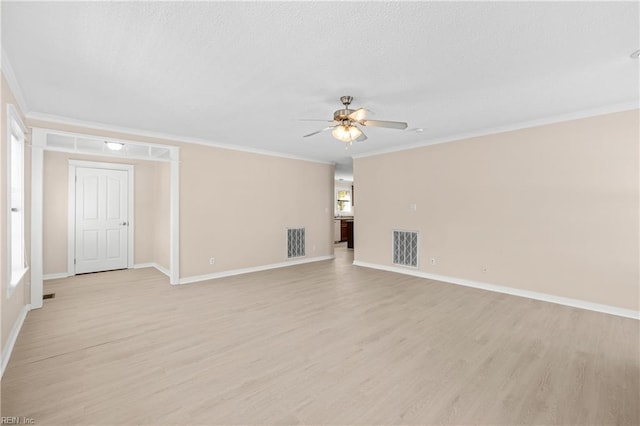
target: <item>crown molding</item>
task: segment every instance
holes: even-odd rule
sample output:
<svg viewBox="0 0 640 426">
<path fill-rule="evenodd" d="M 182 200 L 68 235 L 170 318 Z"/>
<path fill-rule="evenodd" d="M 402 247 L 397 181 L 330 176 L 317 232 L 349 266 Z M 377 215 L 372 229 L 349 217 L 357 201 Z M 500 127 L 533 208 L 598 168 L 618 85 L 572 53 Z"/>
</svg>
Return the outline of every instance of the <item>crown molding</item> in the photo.
<svg viewBox="0 0 640 426">
<path fill-rule="evenodd" d="M 324 161 L 300 156 L 272 151 L 215 142 L 204 139 L 165 133 L 112 125 L 96 122 L 86 121 L 55 115 L 37 112 L 30 112 L 26 114 L 26 119 L 68 125 L 90 129 L 114 132 L 132 136 L 138 136 L 147 137 L 180 143 L 202 145 L 204 146 L 237 151 L 269 156 L 330 165 L 335 165 L 335 162 Z"/>
<path fill-rule="evenodd" d="M 12 92 L 15 98 L 22 113 L 25 114 L 29 111 L 28 106 L 23 94 L 22 90 L 14 73 L 13 68 L 9 59 L 4 49 L 1 49 L 1 70 L 7 81 L 8 85 Z"/>
<path fill-rule="evenodd" d="M 489 135 L 502 133 L 569 121 L 631 110 L 640 109 L 640 103 L 636 101 L 583 110 L 571 113 L 546 117 L 539 119 L 490 128 L 427 140 L 418 143 L 377 150 L 351 156 L 355 159 L 409 150 L 434 145 L 464 140 Z"/>
</svg>

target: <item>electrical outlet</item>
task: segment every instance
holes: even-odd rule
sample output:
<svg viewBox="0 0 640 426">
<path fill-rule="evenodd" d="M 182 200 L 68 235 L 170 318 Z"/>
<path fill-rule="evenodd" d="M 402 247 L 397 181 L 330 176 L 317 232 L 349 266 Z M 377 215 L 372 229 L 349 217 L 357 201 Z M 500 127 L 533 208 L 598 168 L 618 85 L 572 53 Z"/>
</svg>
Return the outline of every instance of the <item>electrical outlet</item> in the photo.
<svg viewBox="0 0 640 426">
<path fill-rule="evenodd" d="M 409 210 L 412 211 L 417 211 L 417 204 L 415 203 L 410 203 L 409 206 Z"/>
<path fill-rule="evenodd" d="M 436 259 L 435 257 L 431 257 L 430 260 L 431 265 L 436 265 Z"/>
<path fill-rule="evenodd" d="M 209 260 L 209 264 L 212 265 L 216 264 L 215 263 L 215 258 L 213 257 L 212 256 Z"/>
</svg>

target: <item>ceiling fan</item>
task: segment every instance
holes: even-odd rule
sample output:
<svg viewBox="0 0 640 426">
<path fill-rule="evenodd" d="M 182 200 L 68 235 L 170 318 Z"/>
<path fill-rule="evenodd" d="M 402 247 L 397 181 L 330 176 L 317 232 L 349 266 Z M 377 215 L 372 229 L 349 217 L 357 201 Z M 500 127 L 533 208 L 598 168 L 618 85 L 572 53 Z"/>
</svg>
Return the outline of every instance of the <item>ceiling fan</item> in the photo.
<svg viewBox="0 0 640 426">
<path fill-rule="evenodd" d="M 381 127 L 396 129 L 406 129 L 408 124 L 404 122 L 373 120 L 366 119 L 367 112 L 366 108 L 350 109 L 349 106 L 353 100 L 353 96 L 341 96 L 340 101 L 344 104 L 344 109 L 335 110 L 333 120 L 326 120 L 333 124 L 318 131 L 303 136 L 308 137 L 330 130 L 332 130 L 333 137 L 344 142 L 351 143 L 354 141 L 363 141 L 368 138 L 362 131 L 359 126 Z M 310 121 L 326 121 L 324 120 L 307 120 Z"/>
</svg>

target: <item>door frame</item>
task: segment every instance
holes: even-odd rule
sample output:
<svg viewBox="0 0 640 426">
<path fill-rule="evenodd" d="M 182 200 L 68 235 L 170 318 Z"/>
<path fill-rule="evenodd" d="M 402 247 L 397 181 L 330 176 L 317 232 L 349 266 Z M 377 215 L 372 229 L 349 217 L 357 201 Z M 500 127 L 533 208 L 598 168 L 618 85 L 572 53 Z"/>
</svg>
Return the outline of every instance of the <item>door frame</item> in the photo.
<svg viewBox="0 0 640 426">
<path fill-rule="evenodd" d="M 128 209 L 127 213 L 128 217 L 127 244 L 128 248 L 127 259 L 127 268 L 134 268 L 134 228 L 135 224 L 134 215 L 134 165 L 128 164 L 108 163 L 69 159 L 68 170 L 68 251 L 68 263 L 67 272 L 69 276 L 76 275 L 75 266 L 76 242 L 75 238 L 76 218 L 76 170 L 78 167 L 98 169 L 126 171 L 128 178 Z"/>
<path fill-rule="evenodd" d="M 45 213 L 43 209 L 44 151 L 53 151 L 113 158 L 141 160 L 170 163 L 170 204 L 169 208 L 170 216 L 169 224 L 170 240 L 170 260 L 169 281 L 171 285 L 180 285 L 180 219 L 179 215 L 180 207 L 180 184 L 179 180 L 180 170 L 180 147 L 175 145 L 156 143 L 143 142 L 135 140 L 100 136 L 96 134 L 106 129 L 93 129 L 97 132 L 93 134 L 69 132 L 33 126 L 31 130 L 31 260 L 30 310 L 43 307 L 43 263 L 44 258 L 43 247 L 43 218 Z M 136 154 L 125 153 L 116 156 L 106 151 L 100 152 L 84 149 L 77 144 L 78 138 L 89 138 L 101 141 L 111 141 L 124 144 L 128 144 L 145 150 Z M 61 145 L 59 141 L 48 140 L 50 135 L 63 137 L 71 140 L 70 144 Z M 168 155 L 162 156 L 153 155 L 159 151 L 168 151 Z"/>
</svg>

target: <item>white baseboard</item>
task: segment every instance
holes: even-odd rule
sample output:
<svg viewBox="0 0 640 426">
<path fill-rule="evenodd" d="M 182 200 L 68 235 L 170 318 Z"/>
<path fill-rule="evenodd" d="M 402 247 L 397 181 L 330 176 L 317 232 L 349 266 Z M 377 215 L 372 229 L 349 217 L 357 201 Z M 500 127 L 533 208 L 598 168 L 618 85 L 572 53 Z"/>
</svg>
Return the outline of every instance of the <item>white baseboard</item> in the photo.
<svg viewBox="0 0 640 426">
<path fill-rule="evenodd" d="M 196 276 L 187 277 L 179 279 L 179 284 L 186 284 L 232 276 L 237 275 L 250 273 L 279 268 L 302 264 L 335 259 L 335 255 L 329 255 L 327 256 L 322 256 L 310 258 L 306 258 L 271 264 L 233 270 L 226 271 Z"/>
<path fill-rule="evenodd" d="M 629 318 L 640 320 L 640 311 L 632 310 L 575 299 L 508 287 L 447 276 L 428 273 L 416 270 L 405 269 L 398 267 L 377 264 L 359 261 L 354 261 L 352 265 L 393 272 L 438 281 L 475 288 L 548 302 L 583 309 Z"/>
<path fill-rule="evenodd" d="M 152 266 L 165 275 L 170 278 L 171 276 L 170 270 L 154 262 Z"/>
<path fill-rule="evenodd" d="M 134 265 L 134 269 L 137 269 L 153 267 L 165 275 L 169 277 L 170 277 L 170 271 L 164 267 L 155 262 L 146 262 L 148 263 L 144 263 L 136 264 Z"/>
<path fill-rule="evenodd" d="M 47 280 L 58 279 L 67 278 L 73 275 L 66 272 L 64 273 L 47 274 L 43 275 L 43 280 Z"/>
<path fill-rule="evenodd" d="M 26 305 L 22 307 L 22 308 L 12 328 L 6 344 L 2 351 L 2 355 L 0 377 L 2 377 L 4 373 L 9 361 L 14 347 L 21 329 L 23 325 L 27 315 L 30 310 L 30 305 Z"/>
</svg>

